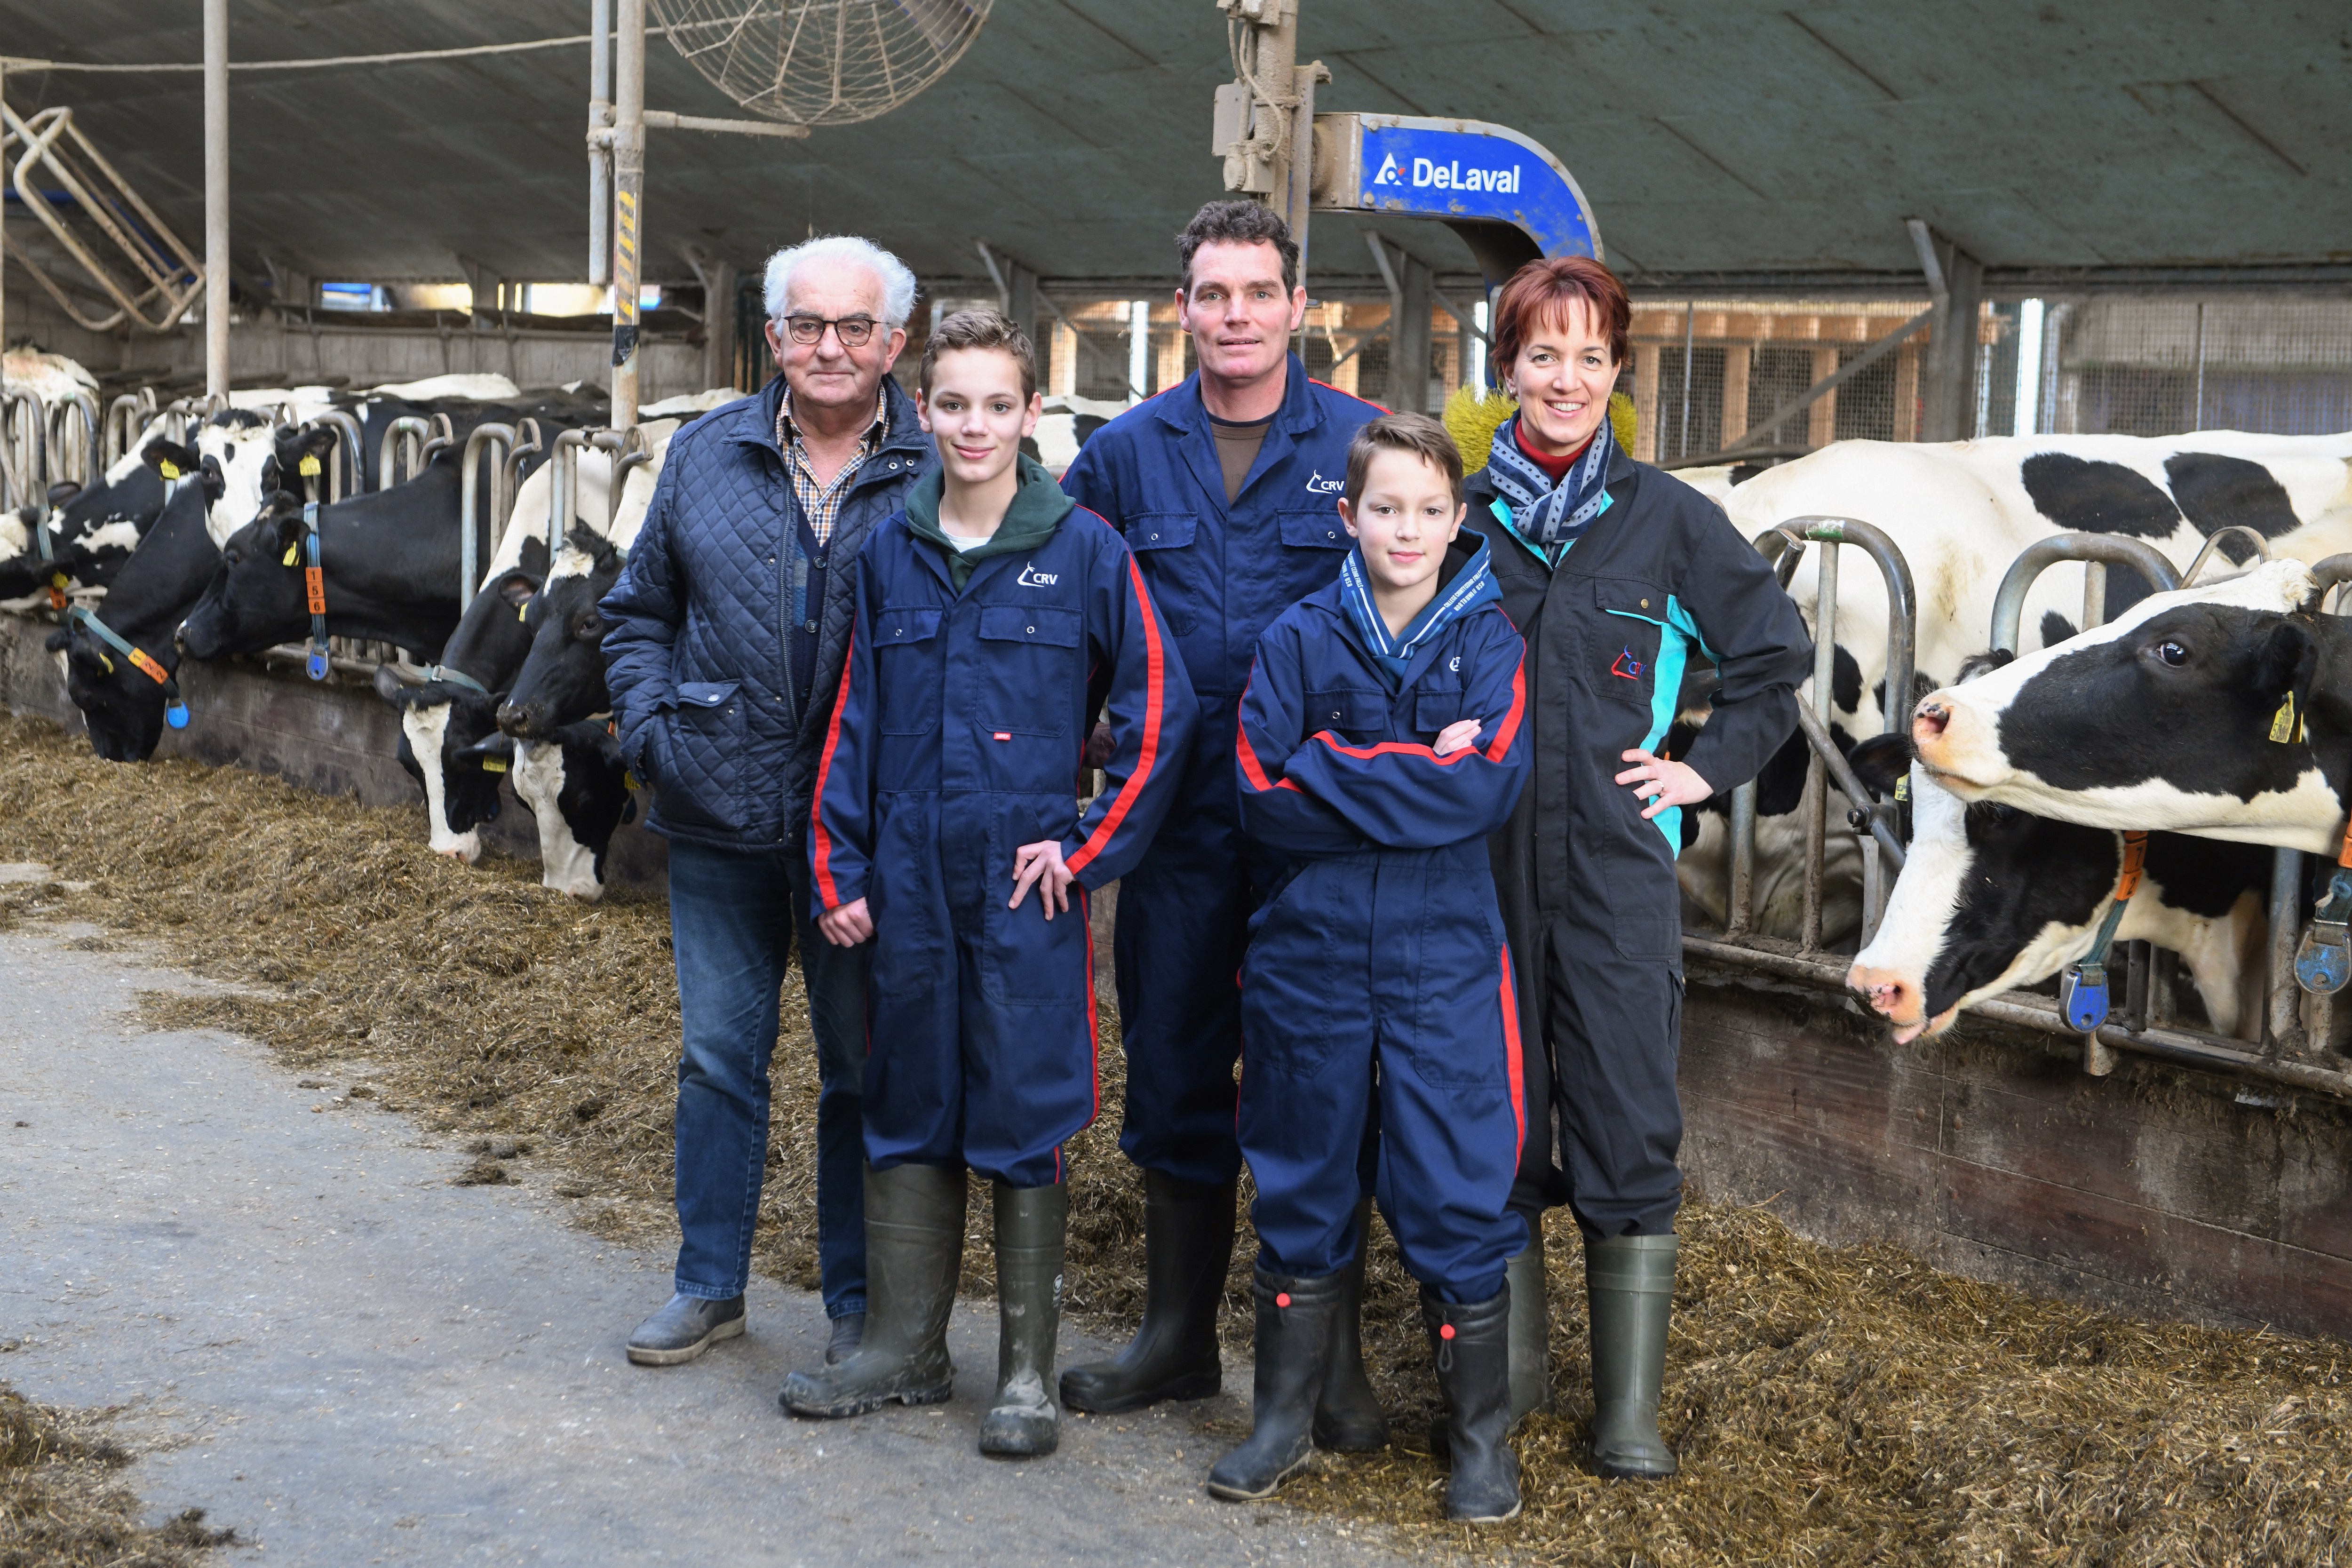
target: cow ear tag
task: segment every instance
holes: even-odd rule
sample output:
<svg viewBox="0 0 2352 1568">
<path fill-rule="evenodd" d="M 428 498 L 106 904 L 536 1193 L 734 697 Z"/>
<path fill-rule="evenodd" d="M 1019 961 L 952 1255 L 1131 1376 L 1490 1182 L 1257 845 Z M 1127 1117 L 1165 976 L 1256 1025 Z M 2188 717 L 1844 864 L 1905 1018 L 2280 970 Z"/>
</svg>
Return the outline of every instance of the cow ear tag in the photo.
<svg viewBox="0 0 2352 1568">
<path fill-rule="evenodd" d="M 2292 691 L 2284 695 L 2270 726 L 2267 739 L 2275 743 L 2290 743 L 2301 737 L 2302 729 L 2294 695 Z"/>
<path fill-rule="evenodd" d="M 319 458 L 314 454 L 305 454 L 299 460 L 298 470 L 299 476 L 306 478 L 318 477 L 321 472 L 321 465 Z"/>
<path fill-rule="evenodd" d="M 282 564 L 290 568 L 296 564 L 297 546 L 289 545 L 282 559 Z"/>
<path fill-rule="evenodd" d="M 509 771 L 508 763 L 501 759 L 487 755 L 482 758 L 481 765 L 484 772 L 494 773 L 504 773 Z"/>
<path fill-rule="evenodd" d="M 1896 783 L 1894 794 L 1894 799 L 1898 802 L 1907 802 L 1910 798 L 1908 784 L 1908 776 L 1906 773 Z"/>
<path fill-rule="evenodd" d="M 182 470 L 173 463 L 168 460 L 160 460 L 157 466 L 157 470 L 161 478 L 166 480 L 177 480 L 183 477 Z"/>
<path fill-rule="evenodd" d="M 519 622 L 527 621 L 528 598 L 522 603 L 517 605 Z"/>
<path fill-rule="evenodd" d="M 190 718 L 189 710 L 184 702 L 176 700 L 167 703 L 163 713 L 167 723 L 173 730 L 182 730 L 187 727 Z"/>
</svg>

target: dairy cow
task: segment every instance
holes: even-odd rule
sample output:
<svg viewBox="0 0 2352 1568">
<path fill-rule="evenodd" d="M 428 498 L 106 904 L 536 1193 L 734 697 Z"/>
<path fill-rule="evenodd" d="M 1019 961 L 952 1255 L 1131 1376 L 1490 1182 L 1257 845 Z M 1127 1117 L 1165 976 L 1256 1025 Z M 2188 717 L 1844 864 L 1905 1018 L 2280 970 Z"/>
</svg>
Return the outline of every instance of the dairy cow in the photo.
<svg viewBox="0 0 2352 1568">
<path fill-rule="evenodd" d="M 2227 583 L 2150 596 L 2110 625 L 1925 697 L 1911 723 L 1917 759 L 1938 783 L 1964 800 L 1994 802 L 2091 826 L 2169 830 L 2336 856 L 2341 847 L 2352 780 L 2352 626 L 2309 611 L 2317 585 L 2299 561 L 2269 563 Z"/>
<path fill-rule="evenodd" d="M 135 660 L 79 619 L 69 619 L 48 636 L 46 646 L 59 660 L 68 697 L 82 712 L 93 748 L 101 758 L 121 762 L 144 761 L 152 754 L 165 724 L 165 690 L 152 670 L 175 676 L 182 659 L 173 635 L 220 558 L 208 527 L 209 476 L 179 487 L 116 575 L 109 593 L 96 611 L 108 629 L 140 651 Z"/>
<path fill-rule="evenodd" d="M 2048 980 L 2089 953 L 2116 891 L 2123 863 L 2123 834 L 2039 817 L 2005 805 L 1960 802 L 1913 763 L 1907 736 L 1875 736 L 1856 745 L 1849 759 L 1864 785 L 1884 799 L 1908 784 L 1906 861 L 1892 889 L 1878 930 L 1854 960 L 1847 983 L 1894 1025 L 1898 1042 L 1940 1033 L 1964 1010 L 1990 995 Z M 2181 954 L 2214 1028 L 2248 1040 L 2261 1037 L 2271 856 L 2254 847 L 2157 832 L 2148 837 L 2141 882 L 2126 904 L 2114 941 L 2147 941 Z"/>
<path fill-rule="evenodd" d="M 1994 596 L 2010 563 L 2032 542 L 2064 531 L 2139 539 L 2185 570 L 2212 534 L 2230 526 L 2253 529 L 2274 553 L 2312 561 L 2352 546 L 2352 435 L 2310 438 L 2206 431 L 2177 437 L 2038 437 L 1934 445 L 1843 441 L 1735 486 L 1724 481 L 1709 489 L 1751 539 L 1787 520 L 1813 514 L 1858 518 L 1887 531 L 1903 552 L 1915 579 L 1917 672 L 1912 692 L 1895 699 L 1898 713 L 1947 679 L 1986 642 Z M 1832 733 L 1845 745 L 1884 730 L 1885 595 L 1877 572 L 1856 550 L 1844 551 L 1833 661 Z M 1802 896 L 1802 828 L 1796 813 L 1807 753 L 1801 736 L 1793 738 L 1760 780 L 1755 926 L 1768 934 L 1794 934 Z M 1719 921 L 1728 911 L 1727 794 L 1685 816 L 1686 842 L 1677 870 L 1690 898 Z M 2074 635 L 2081 611 L 2082 570 L 2064 564 L 2043 573 L 2028 597 L 2020 642 L 2029 652 Z M 1833 834 L 1825 864 L 1825 937 L 1832 941 L 1859 925 L 1861 857 L 1857 839 Z M 2126 612 L 2151 588 L 2137 572 L 2110 570 L 2109 615 Z M 1808 562 L 1790 587 L 1810 625 L 1814 624 L 1814 572 Z M 2234 536 L 2218 545 L 2217 555 L 2242 563 L 2252 552 Z M 1849 803 L 1832 800 L 1832 821 Z"/>
</svg>

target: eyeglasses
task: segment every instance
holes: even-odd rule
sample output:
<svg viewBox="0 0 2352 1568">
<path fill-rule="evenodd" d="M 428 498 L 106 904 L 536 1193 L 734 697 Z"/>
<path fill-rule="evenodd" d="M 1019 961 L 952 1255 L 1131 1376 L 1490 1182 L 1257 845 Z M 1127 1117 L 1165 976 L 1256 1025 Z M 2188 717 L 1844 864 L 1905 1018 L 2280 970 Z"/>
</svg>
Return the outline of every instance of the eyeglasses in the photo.
<svg viewBox="0 0 2352 1568">
<path fill-rule="evenodd" d="M 836 319 L 810 315 L 794 314 L 786 318 L 784 324 L 791 342 L 803 346 L 814 345 L 821 342 L 828 327 L 832 328 L 843 348 L 854 349 L 862 347 L 870 342 L 877 324 L 873 319 L 863 315 Z"/>
</svg>

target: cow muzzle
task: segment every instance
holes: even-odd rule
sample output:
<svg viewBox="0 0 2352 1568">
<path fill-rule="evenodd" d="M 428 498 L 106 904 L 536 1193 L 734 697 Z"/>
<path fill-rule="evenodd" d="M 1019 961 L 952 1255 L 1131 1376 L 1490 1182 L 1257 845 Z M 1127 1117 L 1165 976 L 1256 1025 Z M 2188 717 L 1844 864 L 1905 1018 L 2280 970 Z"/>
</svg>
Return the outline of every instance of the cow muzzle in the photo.
<svg viewBox="0 0 2352 1568">
<path fill-rule="evenodd" d="M 1946 690 L 1929 694 L 1914 710 L 1911 730 L 1916 757 L 1941 782 L 1965 795 L 1969 786 L 1988 789 L 2004 781 L 2012 771 L 2000 751 L 1995 716 Z"/>
<path fill-rule="evenodd" d="M 536 738 L 537 725 L 535 713 L 531 708 L 509 701 L 501 703 L 495 713 L 499 729 L 507 735 L 518 739 Z"/>
</svg>

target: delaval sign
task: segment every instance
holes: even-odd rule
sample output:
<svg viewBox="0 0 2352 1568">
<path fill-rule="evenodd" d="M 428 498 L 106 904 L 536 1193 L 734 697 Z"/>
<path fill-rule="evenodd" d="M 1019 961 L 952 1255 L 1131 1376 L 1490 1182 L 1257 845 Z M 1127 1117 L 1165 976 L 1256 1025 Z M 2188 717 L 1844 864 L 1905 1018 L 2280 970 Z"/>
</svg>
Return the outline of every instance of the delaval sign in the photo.
<svg viewBox="0 0 2352 1568">
<path fill-rule="evenodd" d="M 1329 188 L 1317 191 L 1317 207 L 1381 212 L 1454 221 L 1501 223 L 1524 231 L 1545 256 L 1603 255 L 1596 224 L 1572 177 L 1542 146 L 1507 127 L 1474 121 L 1362 113 L 1317 115 L 1317 136 L 1333 133 L 1340 153 Z"/>
</svg>

